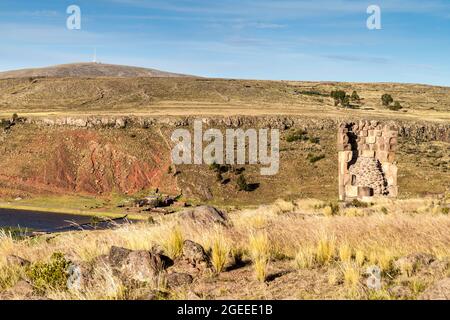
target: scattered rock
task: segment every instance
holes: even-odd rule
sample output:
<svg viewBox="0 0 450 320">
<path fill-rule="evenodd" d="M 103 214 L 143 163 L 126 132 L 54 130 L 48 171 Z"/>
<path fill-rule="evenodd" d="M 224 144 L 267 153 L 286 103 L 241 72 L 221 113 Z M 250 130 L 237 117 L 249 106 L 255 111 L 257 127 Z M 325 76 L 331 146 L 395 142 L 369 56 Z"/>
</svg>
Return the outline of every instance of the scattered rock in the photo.
<svg viewBox="0 0 450 320">
<path fill-rule="evenodd" d="M 428 267 L 426 271 L 431 274 L 438 274 L 443 273 L 447 271 L 450 265 L 450 262 L 447 260 L 435 260 L 437 261 L 433 261 Z"/>
<path fill-rule="evenodd" d="M 140 300 L 163 300 L 168 298 L 169 296 L 170 295 L 166 292 L 157 290 L 151 290 L 149 293 L 137 299 Z"/>
<path fill-rule="evenodd" d="M 6 261 L 8 265 L 13 266 L 25 267 L 30 265 L 31 263 L 31 262 L 25 259 L 15 255 L 9 255 L 6 257 Z"/>
<path fill-rule="evenodd" d="M 190 240 L 185 240 L 183 244 L 182 254 L 182 258 L 189 262 L 192 266 L 196 267 L 201 266 L 201 267 L 205 267 L 209 266 L 209 258 L 204 249 L 201 245 L 197 243 Z"/>
<path fill-rule="evenodd" d="M 180 208 L 184 208 L 189 206 L 189 204 L 187 202 L 183 201 L 177 201 L 179 202 L 175 202 L 173 205 L 173 207 Z"/>
<path fill-rule="evenodd" d="M 170 289 L 174 289 L 178 287 L 190 284 L 193 282 L 193 277 L 190 275 L 186 273 L 179 273 L 175 272 L 170 274 L 166 277 L 167 285 Z"/>
<path fill-rule="evenodd" d="M 20 280 L 12 287 L 3 292 L 4 293 L 0 292 L 0 300 L 35 300 L 38 298 L 34 293 L 34 289 L 32 285 L 26 281 L 24 280 Z"/>
<path fill-rule="evenodd" d="M 196 223 L 204 225 L 220 224 L 221 225 L 228 225 L 228 219 L 225 213 L 214 207 L 210 206 L 201 206 L 191 209 L 185 210 L 180 213 L 182 218 L 189 219 Z"/>
<path fill-rule="evenodd" d="M 411 274 L 415 272 L 421 268 L 421 267 L 430 265 L 433 261 L 437 260 L 434 255 L 423 253 L 416 253 L 397 259 L 394 263 L 394 267 L 401 271 L 402 273 Z"/>
<path fill-rule="evenodd" d="M 409 287 L 402 286 L 398 285 L 399 286 L 395 286 L 389 289 L 388 290 L 391 296 L 395 297 L 397 299 L 408 299 L 412 294 L 412 293 Z"/>
<path fill-rule="evenodd" d="M 192 291 L 189 291 L 186 296 L 186 300 L 202 300 L 200 296 L 196 293 Z"/>
<path fill-rule="evenodd" d="M 419 297 L 419 299 L 428 300 L 449 300 L 450 298 L 450 277 L 443 279 L 436 282 L 431 286 L 424 291 Z"/>
</svg>

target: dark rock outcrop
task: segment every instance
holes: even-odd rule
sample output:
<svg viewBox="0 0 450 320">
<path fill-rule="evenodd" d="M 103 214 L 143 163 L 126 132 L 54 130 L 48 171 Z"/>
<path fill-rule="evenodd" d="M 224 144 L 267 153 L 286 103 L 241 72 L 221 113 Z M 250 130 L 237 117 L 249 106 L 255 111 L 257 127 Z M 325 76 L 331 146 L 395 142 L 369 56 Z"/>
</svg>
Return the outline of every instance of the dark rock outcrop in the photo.
<svg viewBox="0 0 450 320">
<path fill-rule="evenodd" d="M 214 207 L 210 206 L 201 206 L 185 210 L 180 213 L 181 218 L 184 219 L 191 220 L 192 222 L 206 226 L 215 224 L 224 225 L 224 226 L 229 223 L 227 215 L 222 211 Z"/>
<path fill-rule="evenodd" d="M 182 286 L 190 284 L 193 282 L 193 278 L 190 274 L 174 272 L 168 275 L 167 274 L 166 281 L 167 285 L 170 289 L 174 289 Z"/>
<path fill-rule="evenodd" d="M 450 300 L 450 277 L 436 281 L 432 286 L 431 286 L 424 291 L 419 297 L 419 299 L 428 300 Z"/>
</svg>

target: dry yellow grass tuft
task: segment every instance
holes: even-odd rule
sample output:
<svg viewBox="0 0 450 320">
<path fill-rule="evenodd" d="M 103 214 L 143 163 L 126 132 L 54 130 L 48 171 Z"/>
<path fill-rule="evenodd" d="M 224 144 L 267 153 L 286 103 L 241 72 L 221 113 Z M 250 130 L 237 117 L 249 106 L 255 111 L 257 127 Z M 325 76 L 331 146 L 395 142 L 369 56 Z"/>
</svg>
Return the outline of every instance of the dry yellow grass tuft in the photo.
<svg viewBox="0 0 450 320">
<path fill-rule="evenodd" d="M 249 243 L 248 248 L 254 267 L 256 278 L 259 281 L 263 282 L 266 280 L 268 265 L 269 264 L 271 248 L 269 239 L 266 233 L 260 232 L 255 234 L 251 234 L 249 238 Z"/>
<path fill-rule="evenodd" d="M 164 244 L 164 247 L 168 255 L 173 259 L 174 259 L 181 255 L 183 247 L 184 238 L 182 232 L 179 228 L 175 228 L 168 234 L 167 239 Z"/>
<path fill-rule="evenodd" d="M 342 264 L 341 268 L 343 275 L 344 283 L 348 288 L 352 289 L 356 289 L 358 286 L 360 282 L 361 277 L 361 273 L 359 267 L 356 265 L 352 263 L 346 263 Z"/>
<path fill-rule="evenodd" d="M 341 244 L 338 250 L 338 253 L 339 257 L 342 262 L 347 263 L 351 261 L 352 257 L 352 249 L 348 243 L 344 243 L 342 244 Z"/>
<path fill-rule="evenodd" d="M 329 264 L 334 257 L 335 255 L 335 251 L 336 247 L 335 242 L 335 238 L 331 236 L 326 235 L 322 235 L 317 244 L 316 249 L 316 258 L 317 262 L 321 265 L 325 265 Z"/>
<path fill-rule="evenodd" d="M 217 233 L 213 241 L 211 249 L 211 262 L 214 268 L 215 272 L 220 273 L 223 271 L 227 262 L 230 251 L 229 246 L 224 237 L 221 233 Z"/>
</svg>

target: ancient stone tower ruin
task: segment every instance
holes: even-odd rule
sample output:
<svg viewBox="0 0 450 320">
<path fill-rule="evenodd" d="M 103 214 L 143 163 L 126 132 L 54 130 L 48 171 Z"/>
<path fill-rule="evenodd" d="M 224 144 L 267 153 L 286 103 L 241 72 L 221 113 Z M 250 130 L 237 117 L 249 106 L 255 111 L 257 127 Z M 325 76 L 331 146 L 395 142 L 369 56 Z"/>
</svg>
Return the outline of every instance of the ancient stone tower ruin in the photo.
<svg viewBox="0 0 450 320">
<path fill-rule="evenodd" d="M 340 123 L 338 131 L 338 151 L 339 181 L 339 200 L 365 199 L 372 197 L 386 196 L 389 197 L 397 197 L 398 192 L 397 179 L 397 167 L 395 161 L 395 154 L 397 143 L 398 131 L 395 126 L 381 124 L 376 121 L 360 121 L 357 123 Z"/>
</svg>

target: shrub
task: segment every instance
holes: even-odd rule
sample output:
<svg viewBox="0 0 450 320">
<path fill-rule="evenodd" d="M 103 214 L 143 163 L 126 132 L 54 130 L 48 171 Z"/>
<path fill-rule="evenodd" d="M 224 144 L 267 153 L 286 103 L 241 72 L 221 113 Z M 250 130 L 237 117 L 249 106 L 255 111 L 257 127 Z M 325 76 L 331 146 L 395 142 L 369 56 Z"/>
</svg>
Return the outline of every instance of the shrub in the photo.
<svg viewBox="0 0 450 320">
<path fill-rule="evenodd" d="M 219 171 L 220 167 L 220 165 L 215 162 L 209 165 L 210 170 L 218 172 L 216 171 Z"/>
<path fill-rule="evenodd" d="M 330 95 L 334 100 L 335 107 L 336 106 L 340 105 L 343 107 L 347 107 L 349 106 L 350 98 L 346 93 L 347 92 L 340 90 L 336 90 L 338 91 L 332 91 Z"/>
<path fill-rule="evenodd" d="M 329 202 L 329 203 L 323 206 L 323 212 L 325 216 L 333 216 L 338 214 L 340 210 L 339 204 L 335 202 Z"/>
<path fill-rule="evenodd" d="M 394 102 L 394 101 L 391 95 L 389 94 L 383 94 L 381 98 L 382 102 L 382 103 L 384 106 L 388 106 L 392 103 Z"/>
<path fill-rule="evenodd" d="M 410 283 L 409 285 L 414 295 L 417 295 L 424 291 L 426 288 L 426 283 L 418 279 L 413 279 Z"/>
<path fill-rule="evenodd" d="M 238 190 L 241 191 L 251 191 L 251 187 L 247 182 L 245 176 L 241 174 L 238 178 L 236 184 L 237 182 Z"/>
<path fill-rule="evenodd" d="M 348 204 L 352 207 L 359 208 L 365 208 L 369 207 L 369 204 L 365 202 L 359 201 L 358 199 L 354 199 Z"/>
<path fill-rule="evenodd" d="M 351 95 L 351 100 L 354 101 L 360 101 L 360 98 L 357 92 L 355 91 L 353 91 Z"/>
<path fill-rule="evenodd" d="M 287 142 L 291 142 L 298 141 L 298 140 L 305 141 L 309 139 L 307 136 L 307 132 L 303 130 L 297 130 L 293 132 L 292 132 L 287 135 L 286 140 Z"/>
<path fill-rule="evenodd" d="M 388 108 L 389 110 L 396 111 L 401 110 L 403 108 L 399 102 L 397 101 L 393 104 L 395 105 L 389 105 Z"/>
<path fill-rule="evenodd" d="M 0 291 L 2 291 L 12 287 L 20 280 L 22 273 L 19 266 L 13 266 L 3 265 L 5 266 L 0 266 Z"/>
<path fill-rule="evenodd" d="M 27 274 L 34 286 L 38 291 L 45 291 L 49 289 L 61 290 L 66 288 L 67 278 L 68 277 L 67 272 L 70 262 L 66 259 L 62 253 L 56 252 L 51 256 L 50 262 L 37 262 L 31 265 L 27 273 Z"/>
<path fill-rule="evenodd" d="M 328 95 L 320 92 L 321 91 L 313 90 L 302 90 L 304 91 L 299 90 L 295 90 L 295 93 L 298 94 L 313 96 L 326 96 Z"/>
<path fill-rule="evenodd" d="M 320 144 L 320 138 L 316 137 L 310 137 L 309 140 L 310 142 L 316 144 Z"/>
<path fill-rule="evenodd" d="M 221 174 L 224 173 L 228 172 L 230 169 L 230 165 L 221 165 L 214 162 L 209 167 L 211 170 Z"/>
</svg>

